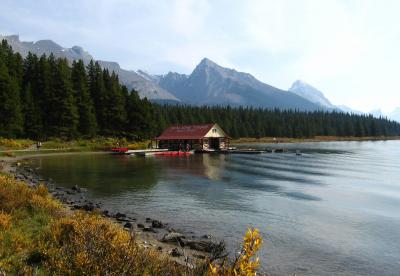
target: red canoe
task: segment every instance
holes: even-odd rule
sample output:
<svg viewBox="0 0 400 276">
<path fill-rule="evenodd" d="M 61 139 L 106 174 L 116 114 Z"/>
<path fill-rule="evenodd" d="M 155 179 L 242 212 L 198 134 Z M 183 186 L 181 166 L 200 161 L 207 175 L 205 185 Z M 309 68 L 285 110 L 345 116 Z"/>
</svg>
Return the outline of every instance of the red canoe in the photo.
<svg viewBox="0 0 400 276">
<path fill-rule="evenodd" d="M 116 148 L 112 148 L 111 151 L 115 153 L 124 153 L 128 151 L 128 148 L 124 147 L 120 147 Z"/>
<path fill-rule="evenodd" d="M 184 156 L 191 155 L 192 153 L 192 152 L 176 151 L 167 151 L 165 152 L 158 152 L 153 155 L 158 156 Z"/>
</svg>

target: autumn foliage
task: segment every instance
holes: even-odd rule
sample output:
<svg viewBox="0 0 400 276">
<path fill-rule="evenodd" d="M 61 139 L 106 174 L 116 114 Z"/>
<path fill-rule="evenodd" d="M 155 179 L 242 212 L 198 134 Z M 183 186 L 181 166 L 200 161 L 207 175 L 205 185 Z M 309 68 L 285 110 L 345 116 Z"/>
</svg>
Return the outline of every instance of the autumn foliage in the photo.
<svg viewBox="0 0 400 276">
<path fill-rule="evenodd" d="M 244 237 L 242 248 L 235 260 L 232 264 L 224 262 L 221 264 L 209 264 L 209 274 L 214 276 L 215 275 L 223 275 L 228 276 L 232 275 L 239 276 L 246 276 L 255 275 L 258 269 L 260 264 L 259 259 L 255 255 L 260 248 L 262 243 L 262 239 L 258 229 L 250 228 L 246 233 Z"/>
<path fill-rule="evenodd" d="M 148 249 L 141 248 L 131 236 L 129 232 L 123 230 L 117 225 L 95 214 L 90 214 L 78 212 L 70 217 L 66 217 L 59 220 L 51 226 L 47 249 L 43 250 L 45 260 L 45 266 L 47 270 L 57 274 L 100 275 L 174 275 L 181 274 L 182 268 L 170 260 L 161 256 L 158 252 Z"/>
<path fill-rule="evenodd" d="M 190 268 L 177 263 L 167 256 L 152 249 L 141 247 L 130 233 L 112 221 L 104 218 L 95 213 L 75 212 L 66 209 L 49 195 L 45 186 L 40 185 L 36 188 L 29 188 L 25 183 L 14 180 L 12 177 L 0 174 L 0 275 L 16 274 L 23 275 L 148 275 L 255 275 L 260 262 L 253 257 L 261 245 L 261 238 L 257 229 L 249 229 L 244 238 L 242 250 L 233 263 L 225 260 L 207 260 L 197 264 L 195 268 Z"/>
</svg>

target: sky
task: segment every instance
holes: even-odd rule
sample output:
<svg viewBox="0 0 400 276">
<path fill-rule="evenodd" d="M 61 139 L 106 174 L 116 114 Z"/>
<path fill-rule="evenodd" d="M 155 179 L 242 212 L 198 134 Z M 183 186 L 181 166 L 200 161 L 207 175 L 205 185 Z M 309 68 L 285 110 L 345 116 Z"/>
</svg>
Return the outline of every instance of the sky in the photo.
<svg viewBox="0 0 400 276">
<path fill-rule="evenodd" d="M 35 41 L 48 38 L 65 47 L 81 46 L 96 59 L 116 61 L 125 69 L 142 69 L 153 74 L 162 74 L 172 71 L 189 74 L 204 56 L 221 65 L 252 74 L 261 81 L 285 90 L 298 78 L 321 90 L 335 104 L 343 104 L 365 112 L 379 108 L 386 112 L 400 106 L 399 70 L 400 62 L 400 1 L 394 0 L 257 0 L 247 1 L 225 0 L 166 0 L 162 1 L 134 0 L 34 0 L 0 0 L 0 35 L 19 34 L 22 41 Z"/>
</svg>

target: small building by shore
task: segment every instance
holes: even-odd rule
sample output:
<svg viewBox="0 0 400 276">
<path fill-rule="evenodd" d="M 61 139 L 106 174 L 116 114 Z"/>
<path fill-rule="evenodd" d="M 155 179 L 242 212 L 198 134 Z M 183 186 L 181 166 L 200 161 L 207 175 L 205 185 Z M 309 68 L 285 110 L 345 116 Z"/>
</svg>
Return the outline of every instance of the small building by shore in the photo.
<svg viewBox="0 0 400 276">
<path fill-rule="evenodd" d="M 156 141 L 157 148 L 175 150 L 180 150 L 190 148 L 190 150 L 207 151 L 224 150 L 228 150 L 230 137 L 225 132 L 218 124 L 210 123 L 211 124 L 191 125 L 171 126 L 164 131 L 160 136 L 152 139 Z"/>
</svg>

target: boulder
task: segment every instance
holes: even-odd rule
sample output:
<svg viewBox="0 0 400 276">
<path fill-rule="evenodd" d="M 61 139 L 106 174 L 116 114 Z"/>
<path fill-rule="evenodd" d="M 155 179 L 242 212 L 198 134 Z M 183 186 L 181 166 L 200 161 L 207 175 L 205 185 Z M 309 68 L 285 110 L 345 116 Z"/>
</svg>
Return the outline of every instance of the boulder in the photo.
<svg viewBox="0 0 400 276">
<path fill-rule="evenodd" d="M 91 204 L 85 204 L 81 206 L 81 210 L 82 209 L 86 211 L 92 211 L 94 210 L 94 206 Z"/>
<path fill-rule="evenodd" d="M 152 223 L 152 227 L 155 228 L 164 228 L 164 224 L 161 222 L 157 220 L 153 220 Z"/>
<path fill-rule="evenodd" d="M 211 252 L 215 249 L 217 245 L 214 242 L 201 240 L 186 240 L 185 243 L 186 247 L 187 246 L 191 249 L 204 252 Z"/>
<path fill-rule="evenodd" d="M 143 229 L 144 232 L 149 232 L 156 233 L 158 232 L 151 227 L 145 226 Z"/>
<path fill-rule="evenodd" d="M 144 228 L 144 225 L 140 223 L 138 223 L 137 226 L 139 228 Z"/>
<path fill-rule="evenodd" d="M 184 242 L 185 237 L 184 235 L 176 232 L 172 232 L 174 233 L 169 233 L 165 234 L 163 238 L 159 241 L 169 243 L 175 243 L 181 245 L 179 246 L 184 246 L 185 244 L 185 240 Z"/>
<path fill-rule="evenodd" d="M 130 222 L 126 222 L 124 225 L 125 228 L 130 228 L 128 229 L 132 228 L 132 224 Z"/>
<path fill-rule="evenodd" d="M 125 218 L 127 216 L 125 214 L 121 213 L 120 214 L 119 212 L 115 214 L 115 218 L 117 219 L 121 218 Z"/>
<path fill-rule="evenodd" d="M 169 253 L 171 256 L 176 257 L 183 256 L 182 252 L 177 248 L 173 248 Z"/>
</svg>

